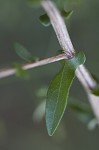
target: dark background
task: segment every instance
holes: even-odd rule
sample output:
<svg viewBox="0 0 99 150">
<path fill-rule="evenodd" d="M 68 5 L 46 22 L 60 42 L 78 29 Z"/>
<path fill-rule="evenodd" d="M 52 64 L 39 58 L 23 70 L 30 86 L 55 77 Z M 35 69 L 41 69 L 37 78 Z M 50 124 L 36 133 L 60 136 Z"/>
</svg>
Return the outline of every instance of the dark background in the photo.
<svg viewBox="0 0 99 150">
<path fill-rule="evenodd" d="M 21 79 L 13 76 L 0 80 L 0 150 L 61 150 L 94 150 L 99 150 L 99 127 L 92 131 L 88 130 L 87 126 L 83 124 L 78 120 L 72 112 L 67 110 L 65 114 L 61 124 L 58 130 L 53 137 L 49 137 L 47 133 L 45 124 L 45 120 L 39 121 L 33 120 L 33 113 L 37 107 L 45 98 L 39 96 L 40 89 L 44 87 L 48 87 L 50 81 L 59 68 L 59 63 L 55 63 L 44 66 L 36 68 L 29 71 L 30 75 L 30 79 L 28 80 Z M 35 56 L 37 56 L 43 59 L 44 58 L 55 55 L 60 48 L 58 42 L 51 26 L 47 28 L 43 27 L 40 23 L 38 17 L 45 12 L 39 7 L 33 7 L 27 4 L 26 0 L 0 0 L 0 64 L 1 68 L 12 64 L 16 62 L 23 62 L 17 55 L 15 52 L 14 47 L 15 42 L 18 42 L 23 45 Z M 87 58 L 86 65 L 88 69 L 99 77 L 98 61 L 99 55 L 99 0 L 81 0 L 75 1 L 67 2 L 66 7 L 67 10 L 73 10 L 74 12 L 71 18 L 67 23 L 68 29 L 74 46 L 77 51 L 83 50 L 85 53 Z M 76 79 L 73 84 L 70 94 L 70 96 L 80 101 L 88 103 L 87 97 L 83 89 L 77 79 Z"/>
</svg>

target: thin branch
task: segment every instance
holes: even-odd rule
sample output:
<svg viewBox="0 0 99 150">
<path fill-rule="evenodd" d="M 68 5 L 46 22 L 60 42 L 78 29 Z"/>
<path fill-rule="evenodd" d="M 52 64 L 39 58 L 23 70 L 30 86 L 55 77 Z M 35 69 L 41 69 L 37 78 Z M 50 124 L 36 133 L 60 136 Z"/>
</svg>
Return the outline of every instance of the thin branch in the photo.
<svg viewBox="0 0 99 150">
<path fill-rule="evenodd" d="M 64 20 L 60 14 L 60 13 L 53 3 L 49 0 L 43 0 L 42 3 L 42 5 L 49 17 L 54 30 L 57 36 L 57 37 L 62 49 L 63 49 L 65 53 L 71 57 L 73 57 L 75 52 L 75 51 L 74 49 L 71 41 L 66 27 L 65 24 Z"/>
<path fill-rule="evenodd" d="M 41 3 L 42 6 L 46 12 L 50 19 L 52 25 L 57 37 L 61 47 L 62 47 L 67 56 L 68 58 L 68 56 L 73 57 L 74 53 L 75 55 L 75 51 L 74 49 L 68 33 L 67 28 L 63 19 L 62 16 L 61 16 L 59 11 L 51 0 L 43 0 Z M 90 90 L 95 88 L 97 85 L 97 84 L 88 71 L 84 66 L 85 65 L 81 65 L 81 67 L 80 65 L 76 71 L 76 75 L 79 80 L 85 89 L 87 94 L 89 98 L 89 101 L 93 109 L 95 115 L 98 120 L 99 118 L 99 111 L 97 107 L 96 108 L 97 104 L 99 107 L 99 97 L 95 96 L 92 95 L 90 91 Z"/>
<path fill-rule="evenodd" d="M 62 54 L 48 58 L 35 62 L 31 63 L 29 63 L 22 65 L 22 68 L 25 70 L 31 69 L 39 66 L 45 65 L 51 63 L 56 62 L 63 59 L 68 59 L 65 53 L 63 54 Z M 0 78 L 2 78 L 10 76 L 16 73 L 16 69 L 14 68 L 3 68 L 5 69 L 0 69 Z"/>
</svg>

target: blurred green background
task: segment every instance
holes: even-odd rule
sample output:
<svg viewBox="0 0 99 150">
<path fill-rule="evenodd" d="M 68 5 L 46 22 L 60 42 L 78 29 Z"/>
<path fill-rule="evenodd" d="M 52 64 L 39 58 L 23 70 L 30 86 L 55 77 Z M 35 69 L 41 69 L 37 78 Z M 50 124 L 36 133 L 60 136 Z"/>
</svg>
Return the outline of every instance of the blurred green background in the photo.
<svg viewBox="0 0 99 150">
<path fill-rule="evenodd" d="M 94 150 L 92 149 L 99 150 L 99 127 L 92 131 L 88 130 L 87 126 L 83 124 L 75 117 L 74 113 L 67 109 L 60 126 L 58 130 L 53 137 L 49 137 L 47 133 L 44 119 L 42 120 L 33 119 L 33 113 L 38 106 L 44 99 L 41 91 L 43 87 L 48 87 L 50 81 L 55 74 L 59 68 L 59 63 L 55 63 L 44 66 L 36 68 L 29 71 L 30 75 L 30 79 L 28 80 L 21 79 L 13 76 L 0 80 L 0 150 L 61 150 Z M 15 52 L 14 47 L 15 42 L 18 42 L 23 45 L 35 56 L 42 58 L 42 59 L 48 57 L 55 55 L 60 48 L 54 32 L 51 26 L 47 28 L 43 27 L 40 23 L 38 17 L 45 12 L 43 10 L 41 7 L 33 7 L 29 5 L 25 0 L 0 0 L 0 67 L 8 66 L 16 62 L 23 62 L 17 55 Z M 68 1 L 65 6 L 66 10 L 73 10 L 74 12 L 70 19 L 67 23 L 68 29 L 74 46 L 77 51 L 83 50 L 85 53 L 87 58 L 86 65 L 88 69 L 99 77 L 98 63 L 99 57 L 99 0 L 76 0 L 74 1 Z M 83 89 L 77 79 L 76 79 L 73 84 L 70 94 L 70 96 L 80 101 L 88 103 L 87 97 Z M 41 113 L 39 111 L 39 116 Z"/>
</svg>

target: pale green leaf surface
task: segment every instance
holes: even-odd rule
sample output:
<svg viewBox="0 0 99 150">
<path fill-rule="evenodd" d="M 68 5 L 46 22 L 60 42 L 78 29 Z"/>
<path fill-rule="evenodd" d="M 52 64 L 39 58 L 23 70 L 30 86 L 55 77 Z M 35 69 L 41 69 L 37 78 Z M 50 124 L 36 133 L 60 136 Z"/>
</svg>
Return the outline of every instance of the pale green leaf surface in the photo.
<svg viewBox="0 0 99 150">
<path fill-rule="evenodd" d="M 75 75 L 75 71 L 76 69 L 79 65 L 84 63 L 85 59 L 85 57 L 83 53 L 79 53 L 78 55 L 71 59 L 65 62 L 62 68 L 59 73 L 55 76 L 51 82 L 47 93 L 46 110 L 46 122 L 48 133 L 50 136 L 54 133 L 56 129 L 59 124 L 65 110 L 67 102 L 68 94 L 69 94 L 69 90 Z"/>
<path fill-rule="evenodd" d="M 23 69 L 20 64 L 13 64 L 13 66 L 16 70 L 16 76 L 19 77 L 26 79 L 30 78 L 29 77 L 29 75 L 26 70 Z"/>
<path fill-rule="evenodd" d="M 24 48 L 21 44 L 17 43 L 15 45 L 15 50 L 18 56 L 26 61 L 30 62 L 35 61 L 39 58 L 33 56 L 32 55 L 25 47 Z"/>
</svg>

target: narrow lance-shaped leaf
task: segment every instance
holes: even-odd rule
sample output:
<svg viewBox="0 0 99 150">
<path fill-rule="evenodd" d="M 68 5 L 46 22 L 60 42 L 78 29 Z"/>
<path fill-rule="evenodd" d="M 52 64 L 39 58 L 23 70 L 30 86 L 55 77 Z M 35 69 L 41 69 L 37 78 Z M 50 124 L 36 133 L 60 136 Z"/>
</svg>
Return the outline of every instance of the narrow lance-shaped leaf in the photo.
<svg viewBox="0 0 99 150">
<path fill-rule="evenodd" d="M 32 55 L 29 51 L 20 44 L 18 43 L 16 43 L 15 46 L 15 50 L 18 56 L 26 61 L 30 62 L 38 60 L 38 58 L 33 56 Z"/>
<path fill-rule="evenodd" d="M 75 71 L 78 66 L 84 63 L 85 59 L 85 57 L 83 53 L 81 52 L 73 58 L 69 60 L 66 61 L 63 66 L 60 72 L 55 76 L 51 82 L 50 86 L 49 87 L 47 95 L 46 108 L 46 122 L 48 133 L 50 136 L 53 135 L 53 134 L 58 126 L 65 110 L 67 102 L 68 94 L 69 94 L 69 90 L 75 75 Z"/>
</svg>

